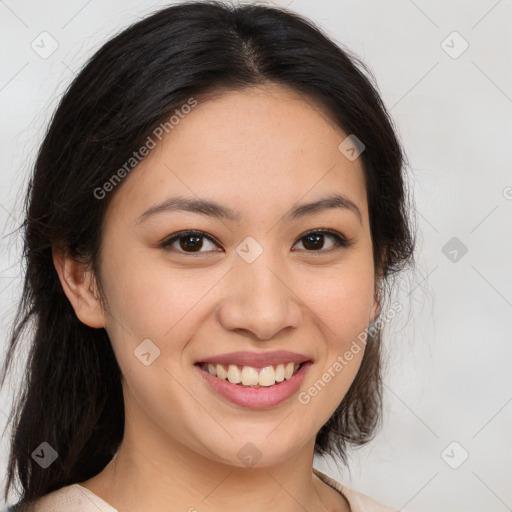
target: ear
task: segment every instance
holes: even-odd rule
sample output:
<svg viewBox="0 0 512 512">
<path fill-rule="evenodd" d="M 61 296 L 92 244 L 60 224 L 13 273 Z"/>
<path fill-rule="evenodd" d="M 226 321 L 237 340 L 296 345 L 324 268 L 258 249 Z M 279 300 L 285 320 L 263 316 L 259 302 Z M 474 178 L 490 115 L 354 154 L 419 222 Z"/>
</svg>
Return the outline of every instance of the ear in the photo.
<svg viewBox="0 0 512 512">
<path fill-rule="evenodd" d="M 376 319 L 380 312 L 381 305 L 380 304 L 380 296 L 376 295 L 375 297 L 374 304 L 372 307 L 370 314 L 369 323 L 371 323 Z"/>
<path fill-rule="evenodd" d="M 99 294 L 96 281 L 93 273 L 89 266 L 84 263 L 79 261 L 60 248 L 53 246 L 52 251 L 53 261 L 61 283 L 63 290 L 74 309 L 77 316 L 82 323 L 94 328 L 100 328 L 105 326 L 105 315 L 99 299 Z"/>
<path fill-rule="evenodd" d="M 382 294 L 382 283 L 383 279 L 382 268 L 382 264 L 378 269 L 375 276 L 374 297 L 374 303 L 371 310 L 370 314 L 369 323 L 373 322 L 378 316 L 381 310 Z"/>
</svg>

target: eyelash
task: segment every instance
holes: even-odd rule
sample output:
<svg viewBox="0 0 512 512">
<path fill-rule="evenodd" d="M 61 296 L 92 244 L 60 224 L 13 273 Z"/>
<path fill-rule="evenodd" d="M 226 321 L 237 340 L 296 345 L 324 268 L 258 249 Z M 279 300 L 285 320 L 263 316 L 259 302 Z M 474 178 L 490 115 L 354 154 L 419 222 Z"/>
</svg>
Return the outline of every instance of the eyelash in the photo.
<svg viewBox="0 0 512 512">
<path fill-rule="evenodd" d="M 353 241 L 348 239 L 339 233 L 330 229 L 320 228 L 305 233 L 298 239 L 296 243 L 309 236 L 315 234 L 324 234 L 328 235 L 334 239 L 336 246 L 333 248 L 326 250 L 320 250 L 316 251 L 312 250 L 306 250 L 306 252 L 323 254 L 346 248 L 352 245 Z M 220 245 L 212 237 L 201 231 L 189 230 L 177 233 L 168 238 L 161 243 L 160 247 L 167 250 L 173 243 L 181 238 L 185 238 L 189 236 L 195 236 L 207 239 L 216 245 Z M 191 252 L 175 249 L 178 253 L 185 254 L 189 254 L 194 256 L 207 253 L 208 251 Z"/>
</svg>

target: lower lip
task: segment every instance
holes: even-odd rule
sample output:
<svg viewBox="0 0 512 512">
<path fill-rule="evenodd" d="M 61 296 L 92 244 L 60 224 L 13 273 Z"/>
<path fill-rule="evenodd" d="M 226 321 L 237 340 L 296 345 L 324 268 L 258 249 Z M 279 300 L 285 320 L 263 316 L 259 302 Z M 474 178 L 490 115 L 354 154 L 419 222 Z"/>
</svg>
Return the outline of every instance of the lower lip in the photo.
<svg viewBox="0 0 512 512">
<path fill-rule="evenodd" d="M 198 364 L 194 365 L 200 375 L 211 387 L 217 393 L 230 402 L 243 407 L 254 409 L 273 407 L 283 402 L 295 394 L 299 388 L 306 374 L 313 363 L 309 361 L 302 364 L 301 368 L 289 380 L 285 380 L 278 384 L 268 387 L 254 388 L 233 384 L 226 380 L 222 380 L 212 375 L 207 371 L 202 369 Z"/>
</svg>

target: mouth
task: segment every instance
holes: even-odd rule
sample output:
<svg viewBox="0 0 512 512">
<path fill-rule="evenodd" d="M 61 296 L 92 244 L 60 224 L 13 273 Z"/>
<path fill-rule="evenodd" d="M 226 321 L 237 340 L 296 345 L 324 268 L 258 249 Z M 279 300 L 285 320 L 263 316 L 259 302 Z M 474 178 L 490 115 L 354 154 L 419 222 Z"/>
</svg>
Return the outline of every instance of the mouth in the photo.
<svg viewBox="0 0 512 512">
<path fill-rule="evenodd" d="M 200 368 L 200 369 L 219 379 L 241 387 L 258 388 L 277 386 L 289 380 L 300 371 L 303 365 L 311 361 L 308 360 L 300 363 L 294 362 L 281 363 L 258 368 L 246 365 L 199 362 L 194 365 Z"/>
<path fill-rule="evenodd" d="M 275 407 L 289 402 L 299 390 L 309 370 L 315 364 L 311 360 L 300 362 L 291 362 L 265 366 L 261 368 L 257 368 L 232 364 L 228 365 L 217 363 L 198 362 L 194 364 L 199 377 L 216 396 L 230 403 L 246 409 L 265 409 Z"/>
</svg>

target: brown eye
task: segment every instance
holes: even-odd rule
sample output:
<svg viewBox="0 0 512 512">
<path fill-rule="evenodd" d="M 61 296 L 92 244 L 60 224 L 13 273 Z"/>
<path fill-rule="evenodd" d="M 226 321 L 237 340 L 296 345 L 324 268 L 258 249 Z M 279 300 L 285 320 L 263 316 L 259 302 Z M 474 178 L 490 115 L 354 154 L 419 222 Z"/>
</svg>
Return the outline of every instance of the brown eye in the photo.
<svg viewBox="0 0 512 512">
<path fill-rule="evenodd" d="M 215 244 L 212 238 L 211 238 L 202 232 L 194 231 L 184 232 L 178 233 L 169 238 L 161 244 L 162 249 L 170 247 L 174 249 L 178 252 L 191 253 L 203 253 L 209 251 L 200 251 L 204 246 L 204 239 L 208 240 L 210 243 Z M 173 246 L 178 242 L 178 247 Z"/>
<path fill-rule="evenodd" d="M 316 230 L 303 235 L 300 239 L 308 252 L 329 252 L 341 247 L 346 247 L 350 245 L 349 241 L 341 235 L 335 232 L 328 230 Z M 327 250 L 322 251 L 324 248 L 326 238 L 335 241 Z"/>
<path fill-rule="evenodd" d="M 212 252 L 218 252 L 223 249 L 214 249 L 219 247 L 213 238 L 200 231 L 183 231 L 173 235 L 162 243 L 161 247 L 165 249 L 184 254 L 198 254 Z M 351 245 L 350 241 L 340 234 L 330 230 L 319 229 L 305 234 L 298 240 L 303 242 L 306 252 L 330 252 Z M 332 241 L 329 247 L 325 250 L 326 240 Z M 213 247 L 208 249 L 208 243 Z M 206 239 L 206 250 L 202 250 L 205 246 Z"/>
</svg>

